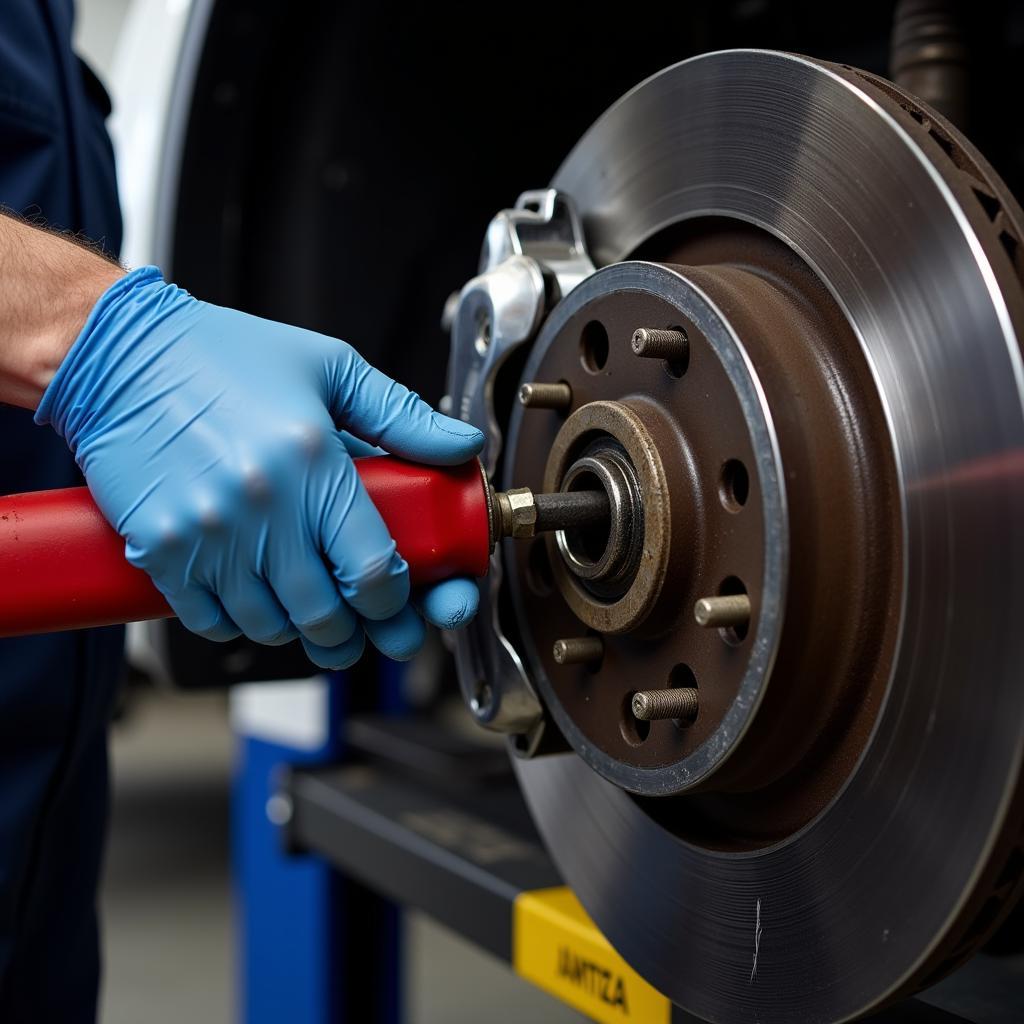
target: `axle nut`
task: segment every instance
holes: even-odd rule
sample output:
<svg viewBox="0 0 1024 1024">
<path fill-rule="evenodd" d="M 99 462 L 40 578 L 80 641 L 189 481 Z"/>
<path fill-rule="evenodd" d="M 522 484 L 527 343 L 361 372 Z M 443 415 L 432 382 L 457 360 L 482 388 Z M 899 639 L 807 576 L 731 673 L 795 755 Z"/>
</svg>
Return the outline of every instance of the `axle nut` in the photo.
<svg viewBox="0 0 1024 1024">
<path fill-rule="evenodd" d="M 528 488 L 514 488 L 498 495 L 499 509 L 502 518 L 504 535 L 518 539 L 534 537 L 536 531 L 537 511 L 533 492 Z"/>
</svg>

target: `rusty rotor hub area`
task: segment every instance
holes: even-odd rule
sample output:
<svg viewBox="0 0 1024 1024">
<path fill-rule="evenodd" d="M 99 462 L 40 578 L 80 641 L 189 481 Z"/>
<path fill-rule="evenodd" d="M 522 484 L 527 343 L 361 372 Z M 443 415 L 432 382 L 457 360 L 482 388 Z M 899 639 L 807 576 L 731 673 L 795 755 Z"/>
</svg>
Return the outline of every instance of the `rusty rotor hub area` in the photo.
<svg viewBox="0 0 1024 1024">
<path fill-rule="evenodd" d="M 507 479 L 546 491 L 605 488 L 613 514 L 608 530 L 569 531 L 506 549 L 519 628 L 532 673 L 558 726 L 583 759 L 612 782 L 639 796 L 688 795 L 685 817 L 658 800 L 650 812 L 683 834 L 714 846 L 749 847 L 772 842 L 807 823 L 838 791 L 867 740 L 890 673 L 899 601 L 900 519 L 895 470 L 885 420 L 856 338 L 835 302 L 806 265 L 779 241 L 742 223 L 707 220 L 648 246 L 663 262 L 622 263 L 599 271 L 557 306 L 534 347 L 523 381 L 565 383 L 572 398 L 560 408 L 517 409 L 512 416 Z"/>
<path fill-rule="evenodd" d="M 658 425 L 644 418 L 642 411 L 624 402 L 597 400 L 582 405 L 567 419 L 551 446 L 544 474 L 544 487 L 549 490 L 604 490 L 609 496 L 611 515 L 607 529 L 562 531 L 545 538 L 546 556 L 563 598 L 578 619 L 601 634 L 624 634 L 640 627 L 656 604 L 670 563 L 671 549 L 670 492 L 668 479 L 656 440 Z"/>
</svg>

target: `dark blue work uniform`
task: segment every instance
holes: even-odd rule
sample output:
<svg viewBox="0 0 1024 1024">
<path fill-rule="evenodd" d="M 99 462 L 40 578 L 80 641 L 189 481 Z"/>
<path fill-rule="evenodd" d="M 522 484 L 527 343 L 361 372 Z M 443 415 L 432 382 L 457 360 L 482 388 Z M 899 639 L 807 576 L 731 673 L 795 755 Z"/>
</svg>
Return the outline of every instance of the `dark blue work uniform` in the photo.
<svg viewBox="0 0 1024 1024">
<path fill-rule="evenodd" d="M 106 727 L 120 669 L 123 630 L 110 629 L 0 641 L 0 1022 L 93 1021 L 100 972 L 95 902 L 107 807 Z M 116 255 L 121 236 L 113 157 L 104 125 L 107 101 L 100 84 L 71 52 L 73 0 L 0 0 L 0 203 L 54 227 L 83 233 Z M 0 406 L 0 487 L 5 493 L 80 484 L 77 468 L 63 441 L 48 428 L 35 427 L 29 412 Z"/>
</svg>

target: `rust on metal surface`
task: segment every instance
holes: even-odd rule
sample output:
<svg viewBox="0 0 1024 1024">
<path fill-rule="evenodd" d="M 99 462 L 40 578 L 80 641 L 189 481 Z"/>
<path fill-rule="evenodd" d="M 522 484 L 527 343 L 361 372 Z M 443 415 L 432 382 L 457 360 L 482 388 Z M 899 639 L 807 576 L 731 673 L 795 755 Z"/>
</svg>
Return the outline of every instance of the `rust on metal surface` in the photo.
<svg viewBox="0 0 1024 1024">
<path fill-rule="evenodd" d="M 725 511 L 718 496 L 721 467 L 730 458 L 753 468 L 755 459 L 742 409 L 725 372 L 698 329 L 688 324 L 690 358 L 686 374 L 677 379 L 657 360 L 637 359 L 631 348 L 636 324 L 674 326 L 680 314 L 671 303 L 650 294 L 609 295 L 595 300 L 568 322 L 541 366 L 545 377 L 569 381 L 575 398 L 569 417 L 537 411 L 524 416 L 514 457 L 514 478 L 544 489 L 559 487 L 562 475 L 595 438 L 610 437 L 624 445 L 634 463 L 646 464 L 644 561 L 629 594 L 612 603 L 595 598 L 567 569 L 552 538 L 548 543 L 548 558 L 557 586 L 552 591 L 527 594 L 524 624 L 539 652 L 550 652 L 555 639 L 579 632 L 581 622 L 605 634 L 605 654 L 598 672 L 557 664 L 545 657 L 543 669 L 557 697 L 590 742 L 630 767 L 655 768 L 675 764 L 708 739 L 735 698 L 746 664 L 746 654 L 694 623 L 693 604 L 732 575 L 760 581 L 764 540 L 757 479 L 751 479 L 746 504 L 739 515 Z M 670 720 L 653 722 L 643 743 L 633 743 L 621 724 L 638 679 L 647 688 L 665 687 L 683 654 L 703 681 L 700 719 L 689 729 L 680 729 Z M 607 356 L 599 373 L 580 354 L 580 340 L 598 321 L 609 338 Z M 529 578 L 527 551 L 514 551 L 520 580 Z M 758 589 L 751 585 L 752 616 L 757 615 Z"/>
<path fill-rule="evenodd" d="M 625 445 L 632 459 L 660 461 L 662 485 L 643 488 L 644 501 L 657 500 L 664 529 L 645 529 L 644 560 L 631 586 L 641 601 L 601 601 L 567 570 L 552 538 L 547 549 L 557 588 L 527 596 L 523 614 L 553 693 L 589 742 L 628 767 L 655 770 L 680 763 L 711 737 L 738 694 L 760 608 L 765 538 L 754 454 L 741 406 L 707 339 L 664 298 L 640 292 L 600 296 L 569 320 L 541 363 L 538 376 L 567 382 L 574 396 L 569 415 L 533 411 L 523 422 L 514 458 L 515 480 L 553 490 L 584 446 L 606 433 Z M 836 302 L 807 266 L 780 241 L 754 227 L 709 218 L 669 232 L 646 247 L 643 257 L 669 263 L 713 301 L 739 339 L 765 391 L 780 449 L 793 539 L 785 623 L 760 708 L 729 759 L 700 789 L 685 796 L 686 815 L 675 815 L 671 800 L 653 801 L 652 813 L 690 839 L 716 846 L 748 848 L 776 841 L 806 824 L 835 796 L 867 740 L 888 683 L 898 624 L 901 524 L 895 466 L 883 413 L 859 344 Z M 673 667 L 685 659 L 700 686 L 700 716 L 686 729 L 671 719 L 653 720 L 643 738 L 626 721 L 637 678 L 651 689 L 669 689 Z M 636 358 L 632 343 L 638 324 L 685 331 L 689 348 L 685 372 L 677 376 L 661 361 Z M 556 639 L 577 633 L 581 622 L 606 635 L 600 667 L 558 664 L 550 654 Z M 695 607 L 702 598 L 743 594 L 747 618 L 731 616 L 728 624 L 710 630 L 695 619 Z M 581 341 L 597 322 L 609 342 L 599 368 Z M 588 409 L 626 409 L 624 432 Z M 517 579 L 530 579 L 521 550 Z"/>
<path fill-rule="evenodd" d="M 642 536 L 639 540 L 638 563 L 621 595 L 610 599 L 602 599 L 582 585 L 559 554 L 557 539 L 549 539 L 549 555 L 556 582 L 566 603 L 580 621 L 602 633 L 624 633 L 638 628 L 651 612 L 661 592 L 668 568 L 672 530 L 668 479 L 653 436 L 639 414 L 624 403 L 593 401 L 583 406 L 568 418 L 551 446 L 544 475 L 544 491 L 558 490 L 579 456 L 587 450 L 587 442 L 609 437 L 620 445 L 637 475 L 642 506 Z M 607 547 L 633 527 L 633 522 L 613 523 Z"/>
</svg>

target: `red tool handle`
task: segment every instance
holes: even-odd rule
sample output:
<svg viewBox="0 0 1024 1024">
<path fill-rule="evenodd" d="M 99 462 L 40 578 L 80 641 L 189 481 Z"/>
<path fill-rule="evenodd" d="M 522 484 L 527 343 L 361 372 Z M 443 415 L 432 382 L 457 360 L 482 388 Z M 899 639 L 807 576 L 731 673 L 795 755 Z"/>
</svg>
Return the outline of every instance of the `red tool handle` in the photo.
<svg viewBox="0 0 1024 1024">
<path fill-rule="evenodd" d="M 12 495 L 0 498 L 0 636 L 22 635 L 165 617 L 174 614 L 146 574 L 125 561 L 124 543 L 99 511 L 86 487 Z M 480 465 L 476 460 L 457 467 L 430 467 L 385 456 L 356 459 L 356 469 L 409 566 L 413 584 L 433 583 L 455 575 L 483 576 L 487 571 L 490 544 L 487 495 Z"/>
</svg>

